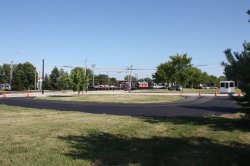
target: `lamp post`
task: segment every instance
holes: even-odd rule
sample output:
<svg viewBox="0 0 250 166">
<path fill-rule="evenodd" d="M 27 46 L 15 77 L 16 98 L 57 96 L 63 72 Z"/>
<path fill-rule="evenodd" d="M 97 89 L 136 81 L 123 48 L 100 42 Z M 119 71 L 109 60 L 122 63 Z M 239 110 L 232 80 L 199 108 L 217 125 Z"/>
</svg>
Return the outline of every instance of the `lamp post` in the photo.
<svg viewBox="0 0 250 166">
<path fill-rule="evenodd" d="M 41 86 L 42 90 L 42 94 L 44 94 L 44 58 L 42 61 L 42 88 Z"/>
</svg>

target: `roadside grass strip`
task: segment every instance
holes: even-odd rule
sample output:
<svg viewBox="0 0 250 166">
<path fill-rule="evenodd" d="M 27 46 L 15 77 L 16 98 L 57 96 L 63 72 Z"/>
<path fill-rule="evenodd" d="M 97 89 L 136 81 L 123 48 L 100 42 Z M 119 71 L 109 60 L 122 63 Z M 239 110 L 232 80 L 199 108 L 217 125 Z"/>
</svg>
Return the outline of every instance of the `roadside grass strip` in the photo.
<svg viewBox="0 0 250 166">
<path fill-rule="evenodd" d="M 177 101 L 182 99 L 184 98 L 180 96 L 176 96 L 156 95 L 138 95 L 130 94 L 132 95 L 126 94 L 85 94 L 80 96 L 73 95 L 75 96 L 56 96 L 37 98 L 40 99 L 51 100 L 70 101 L 88 102 L 107 103 L 123 103 L 128 104 L 128 103 L 132 104 L 139 103 L 165 103 Z"/>
</svg>

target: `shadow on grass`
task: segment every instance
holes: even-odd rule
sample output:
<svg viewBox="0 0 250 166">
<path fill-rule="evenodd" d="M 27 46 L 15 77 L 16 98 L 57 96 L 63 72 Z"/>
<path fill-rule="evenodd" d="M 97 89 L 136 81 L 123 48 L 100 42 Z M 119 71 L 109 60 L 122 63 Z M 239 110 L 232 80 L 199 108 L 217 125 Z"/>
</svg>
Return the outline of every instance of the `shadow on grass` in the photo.
<svg viewBox="0 0 250 166">
<path fill-rule="evenodd" d="M 67 142 L 73 150 L 66 154 L 65 155 L 74 159 L 89 160 L 94 163 L 91 165 L 123 165 L 136 164 L 145 166 L 150 165 L 223 165 L 249 165 L 250 146 L 233 142 L 228 145 L 219 144 L 216 141 L 201 137 L 172 138 L 168 137 L 138 138 L 132 138 L 119 135 L 114 135 L 107 133 L 99 132 L 101 133 L 90 133 L 89 135 L 83 136 L 70 135 L 65 137 L 59 137 L 59 139 Z"/>
<path fill-rule="evenodd" d="M 145 122 L 152 123 L 165 123 L 182 124 L 186 124 L 202 126 L 202 125 L 207 126 L 214 130 L 230 131 L 239 130 L 245 132 L 249 132 L 250 130 L 250 120 L 249 120 L 242 118 L 237 119 L 220 117 L 210 116 L 206 116 L 208 117 L 186 117 L 166 118 L 142 118 Z"/>
<path fill-rule="evenodd" d="M 238 108 L 225 107 L 219 106 L 221 107 L 215 106 L 180 106 L 186 109 L 199 110 L 201 110 L 213 112 L 217 113 L 215 112 L 228 113 L 233 113 L 238 112 L 241 110 Z"/>
</svg>

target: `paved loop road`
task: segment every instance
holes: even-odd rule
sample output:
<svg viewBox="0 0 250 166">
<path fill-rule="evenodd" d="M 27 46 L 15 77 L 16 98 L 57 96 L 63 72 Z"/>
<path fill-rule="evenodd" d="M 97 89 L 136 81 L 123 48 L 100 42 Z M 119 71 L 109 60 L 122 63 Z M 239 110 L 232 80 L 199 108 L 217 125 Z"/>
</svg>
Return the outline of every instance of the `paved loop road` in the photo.
<svg viewBox="0 0 250 166">
<path fill-rule="evenodd" d="M 96 103 L 89 103 L 69 101 L 57 101 L 41 100 L 30 98 L 12 98 L 0 99 L 0 104 L 4 104 L 12 106 L 18 106 L 30 108 L 47 109 L 62 111 L 75 111 L 88 113 L 103 114 L 121 115 L 138 116 L 145 116 L 164 117 L 187 116 L 196 116 L 209 115 L 213 114 L 218 115 L 228 113 L 233 113 L 238 111 L 239 107 L 234 100 L 233 102 L 229 97 L 207 97 L 203 96 L 201 97 L 187 97 L 180 101 L 173 103 L 151 104 L 118 104 Z"/>
</svg>

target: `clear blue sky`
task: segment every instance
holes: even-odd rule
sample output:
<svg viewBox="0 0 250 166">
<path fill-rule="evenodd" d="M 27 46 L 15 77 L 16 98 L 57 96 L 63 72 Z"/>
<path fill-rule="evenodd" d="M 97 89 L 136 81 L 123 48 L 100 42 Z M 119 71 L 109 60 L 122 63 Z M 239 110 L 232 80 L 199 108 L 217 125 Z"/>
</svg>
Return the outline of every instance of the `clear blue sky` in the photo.
<svg viewBox="0 0 250 166">
<path fill-rule="evenodd" d="M 126 68 L 132 64 L 135 68 L 153 69 L 160 64 L 168 60 L 170 55 L 186 53 L 193 58 L 193 64 L 198 65 L 207 64 L 207 67 L 198 67 L 202 70 L 217 76 L 222 75 L 223 69 L 220 65 L 221 61 L 225 60 L 223 52 L 226 48 L 232 48 L 233 51 L 241 51 L 243 41 L 250 41 L 250 25 L 246 12 L 250 7 L 250 0 L 87 0 L 0 0 L 0 63 L 8 63 L 12 60 L 16 63 L 22 63 L 28 61 L 34 64 L 41 71 L 41 62 L 44 57 L 46 64 L 46 72 L 48 72 L 55 66 L 60 67 L 64 65 L 79 66 L 84 66 L 84 59 L 88 60 L 87 65 L 96 64 L 96 67 L 103 68 Z M 151 76 L 152 71 L 136 71 L 140 77 Z M 126 73 L 119 73 L 109 72 L 111 76 L 123 77 Z"/>
</svg>

